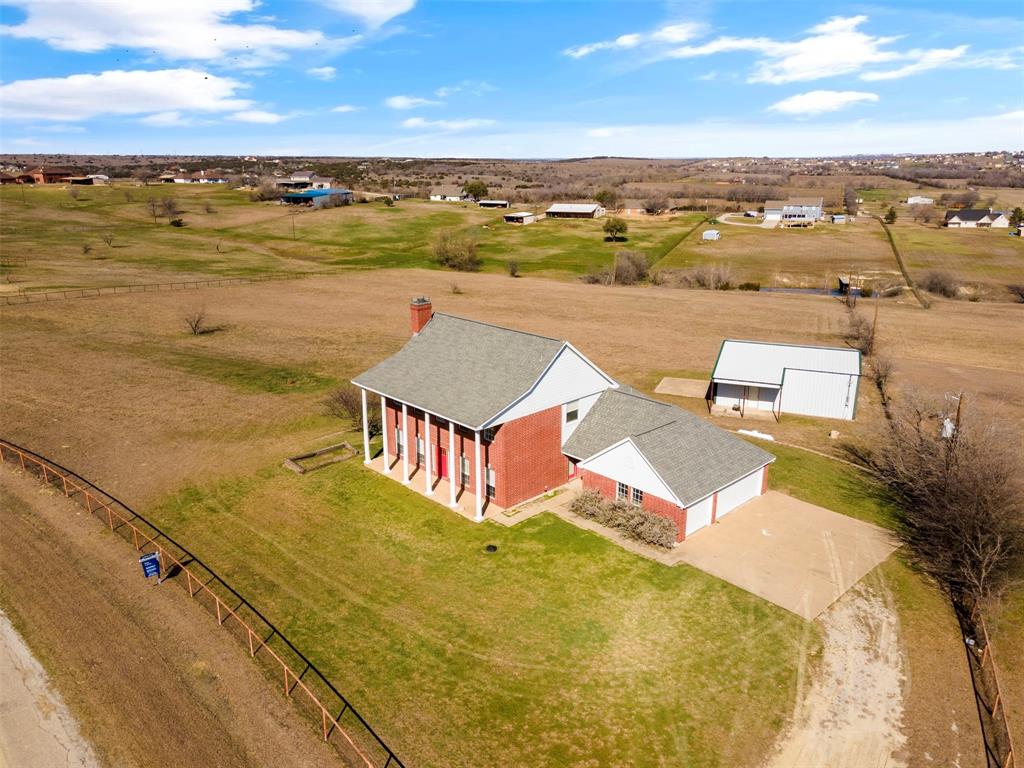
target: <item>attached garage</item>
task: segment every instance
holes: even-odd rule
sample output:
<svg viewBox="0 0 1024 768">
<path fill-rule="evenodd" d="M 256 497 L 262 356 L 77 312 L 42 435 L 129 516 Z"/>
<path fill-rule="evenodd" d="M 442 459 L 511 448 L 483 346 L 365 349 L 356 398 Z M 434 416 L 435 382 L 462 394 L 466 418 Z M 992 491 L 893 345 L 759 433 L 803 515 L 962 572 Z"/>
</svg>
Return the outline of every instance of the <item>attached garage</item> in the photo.
<svg viewBox="0 0 1024 768">
<path fill-rule="evenodd" d="M 600 491 L 605 497 L 630 503 L 677 522 L 677 542 L 702 529 L 764 491 L 765 468 L 775 459 L 771 454 L 683 410 L 624 389 L 610 389 L 602 392 L 587 414 L 563 444 L 562 452 L 578 465 L 584 486 Z"/>
<path fill-rule="evenodd" d="M 730 485 L 718 492 L 716 519 L 724 516 L 751 499 L 763 494 L 763 483 L 765 468 L 761 468 Z"/>
<path fill-rule="evenodd" d="M 784 413 L 848 420 L 854 420 L 861 372 L 861 353 L 856 349 L 784 344 L 730 339 L 723 342 L 712 376 L 710 398 L 714 406 L 746 415 L 748 410 L 770 412 L 778 418 Z"/>
</svg>

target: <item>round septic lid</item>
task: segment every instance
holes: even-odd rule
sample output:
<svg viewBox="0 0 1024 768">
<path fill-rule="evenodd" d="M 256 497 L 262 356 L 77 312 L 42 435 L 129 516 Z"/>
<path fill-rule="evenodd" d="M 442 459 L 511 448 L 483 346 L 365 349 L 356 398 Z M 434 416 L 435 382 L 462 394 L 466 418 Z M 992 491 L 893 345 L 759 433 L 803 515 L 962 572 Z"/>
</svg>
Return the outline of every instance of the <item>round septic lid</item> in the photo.
<svg viewBox="0 0 1024 768">
<path fill-rule="evenodd" d="M 485 551 L 489 553 L 493 553 L 497 551 L 498 550 L 498 546 L 494 544 L 487 544 L 485 548 Z"/>
</svg>

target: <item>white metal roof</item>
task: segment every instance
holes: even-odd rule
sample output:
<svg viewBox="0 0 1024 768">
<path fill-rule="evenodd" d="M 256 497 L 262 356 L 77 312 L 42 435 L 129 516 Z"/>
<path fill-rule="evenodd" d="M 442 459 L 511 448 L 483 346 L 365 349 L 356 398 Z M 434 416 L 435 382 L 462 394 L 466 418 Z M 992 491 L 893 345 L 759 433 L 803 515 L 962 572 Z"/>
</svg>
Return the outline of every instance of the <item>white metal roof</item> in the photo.
<svg viewBox="0 0 1024 768">
<path fill-rule="evenodd" d="M 483 199 L 485 200 L 480 200 L 478 204 L 482 205 L 489 204 L 499 204 L 508 205 L 508 200 L 488 199 Z"/>
<path fill-rule="evenodd" d="M 728 339 L 723 342 L 715 368 L 712 374 L 712 380 L 762 384 L 781 385 L 784 368 L 859 375 L 861 371 L 859 351 L 854 349 L 796 345 Z"/>
<path fill-rule="evenodd" d="M 519 217 L 536 216 L 536 214 L 532 212 L 528 211 L 521 211 L 519 212 L 505 214 L 506 218 L 511 217 Z"/>
<path fill-rule="evenodd" d="M 547 213 L 587 213 L 592 212 L 600 208 L 599 204 L 593 203 L 584 204 L 570 203 L 555 203 L 548 208 Z"/>
</svg>

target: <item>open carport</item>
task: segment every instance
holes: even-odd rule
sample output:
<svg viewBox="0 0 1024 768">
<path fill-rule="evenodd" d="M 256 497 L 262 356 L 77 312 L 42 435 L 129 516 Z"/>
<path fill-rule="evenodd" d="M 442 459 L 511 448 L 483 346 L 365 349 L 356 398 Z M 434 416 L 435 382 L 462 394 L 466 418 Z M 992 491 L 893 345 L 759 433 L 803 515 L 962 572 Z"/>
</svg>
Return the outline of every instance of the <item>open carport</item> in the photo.
<svg viewBox="0 0 1024 768">
<path fill-rule="evenodd" d="M 678 559 L 772 602 L 809 620 L 816 617 L 872 569 L 886 559 L 897 546 L 892 536 L 882 528 L 796 499 L 775 490 L 751 500 L 712 526 L 696 533 L 677 549 Z"/>
</svg>

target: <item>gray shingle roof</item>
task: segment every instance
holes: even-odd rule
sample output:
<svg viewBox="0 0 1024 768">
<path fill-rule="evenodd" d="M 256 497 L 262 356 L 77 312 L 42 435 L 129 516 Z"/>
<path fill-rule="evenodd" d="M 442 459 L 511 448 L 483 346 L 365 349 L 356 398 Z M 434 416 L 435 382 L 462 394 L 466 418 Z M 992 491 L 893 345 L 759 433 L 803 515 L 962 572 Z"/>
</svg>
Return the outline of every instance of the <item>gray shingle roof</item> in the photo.
<svg viewBox="0 0 1024 768">
<path fill-rule="evenodd" d="M 429 323 L 398 352 L 355 378 L 353 383 L 423 409 L 468 427 L 477 428 L 528 391 L 563 347 L 566 342 L 435 312 Z"/>
<path fill-rule="evenodd" d="M 563 446 L 563 453 L 584 460 L 628 437 L 684 506 L 688 506 L 774 460 L 773 455 L 677 407 L 656 401 L 624 388 L 604 392 Z"/>
<path fill-rule="evenodd" d="M 946 221 L 955 217 L 963 221 L 979 221 L 990 215 L 994 218 L 999 216 L 1001 212 L 993 212 L 986 209 L 966 209 L 952 210 L 947 211 L 945 215 Z"/>
</svg>

